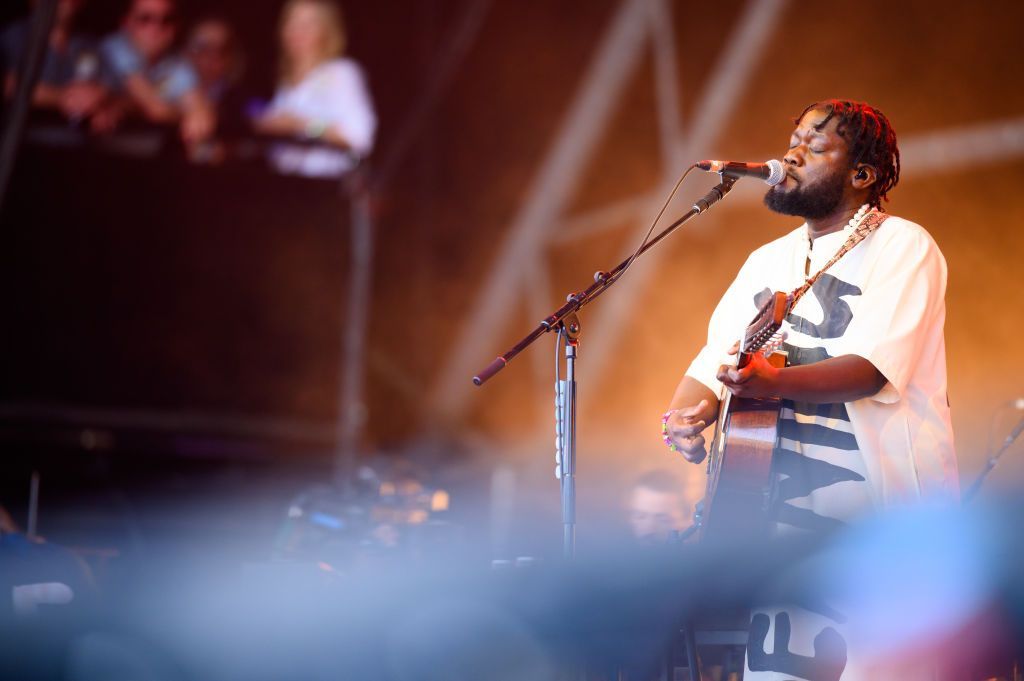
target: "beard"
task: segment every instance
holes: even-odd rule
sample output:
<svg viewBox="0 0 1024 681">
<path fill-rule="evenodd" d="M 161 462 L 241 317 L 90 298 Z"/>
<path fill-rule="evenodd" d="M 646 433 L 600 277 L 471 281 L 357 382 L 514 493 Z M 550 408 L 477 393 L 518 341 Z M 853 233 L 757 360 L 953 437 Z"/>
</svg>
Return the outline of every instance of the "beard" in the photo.
<svg viewBox="0 0 1024 681">
<path fill-rule="evenodd" d="M 771 210 L 781 214 L 795 216 L 810 220 L 823 218 L 833 213 L 842 201 L 846 182 L 845 171 L 837 168 L 834 172 L 811 184 L 800 184 L 786 192 L 778 191 L 779 187 L 771 187 L 764 196 L 764 204 Z"/>
</svg>

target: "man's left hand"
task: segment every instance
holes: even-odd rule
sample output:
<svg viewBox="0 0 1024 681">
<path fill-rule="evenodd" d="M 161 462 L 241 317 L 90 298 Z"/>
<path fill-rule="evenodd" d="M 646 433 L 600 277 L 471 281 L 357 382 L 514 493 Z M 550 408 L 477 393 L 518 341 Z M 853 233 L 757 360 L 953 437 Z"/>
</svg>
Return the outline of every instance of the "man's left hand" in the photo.
<svg viewBox="0 0 1024 681">
<path fill-rule="evenodd" d="M 755 353 L 747 365 L 740 369 L 732 365 L 721 365 L 716 376 L 734 396 L 753 398 L 772 397 L 779 397 L 778 382 L 780 370 L 769 363 L 761 353 Z"/>
</svg>

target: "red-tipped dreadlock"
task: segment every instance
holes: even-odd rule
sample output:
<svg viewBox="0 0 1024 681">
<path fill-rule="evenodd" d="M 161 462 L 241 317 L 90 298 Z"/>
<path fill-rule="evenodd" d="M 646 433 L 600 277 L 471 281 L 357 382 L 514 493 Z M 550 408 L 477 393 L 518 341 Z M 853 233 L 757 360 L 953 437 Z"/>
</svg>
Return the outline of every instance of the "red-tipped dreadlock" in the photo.
<svg viewBox="0 0 1024 681">
<path fill-rule="evenodd" d="M 815 128 L 821 130 L 833 118 L 837 119 L 836 133 L 848 143 L 852 168 L 861 163 L 869 164 L 876 170 L 877 180 L 871 187 L 868 203 L 879 210 L 884 210 L 881 205 L 882 201 L 888 201 L 888 193 L 899 182 L 900 168 L 900 156 L 895 133 L 887 118 L 881 111 L 866 103 L 846 100 L 831 99 L 817 102 L 806 107 L 795 120 L 795 125 L 811 110 L 823 110 L 827 112 L 826 116 Z"/>
</svg>

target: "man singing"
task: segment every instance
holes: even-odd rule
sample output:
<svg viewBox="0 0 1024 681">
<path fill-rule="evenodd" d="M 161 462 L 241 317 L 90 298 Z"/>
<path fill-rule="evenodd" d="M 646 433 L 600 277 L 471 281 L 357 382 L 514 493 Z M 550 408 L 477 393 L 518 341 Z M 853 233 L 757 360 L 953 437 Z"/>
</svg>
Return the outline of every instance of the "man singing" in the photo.
<svg viewBox="0 0 1024 681">
<path fill-rule="evenodd" d="M 706 345 L 694 359 L 675 392 L 666 421 L 667 440 L 694 464 L 706 458 L 704 430 L 716 420 L 724 390 L 741 397 L 778 397 L 784 399 L 772 469 L 779 479 L 777 501 L 769 513 L 778 532 L 829 530 L 873 511 L 926 499 L 955 500 L 959 492 L 948 401 L 944 338 L 946 263 L 934 240 L 921 226 L 891 215 L 826 269 L 860 225 L 878 223 L 888 193 L 899 182 L 900 162 L 895 133 L 883 113 L 866 103 L 832 99 L 810 105 L 797 119 L 784 160 L 786 178 L 767 192 L 763 201 L 773 212 L 802 217 L 806 224 L 752 252 L 711 317 Z M 841 634 L 841 618 L 794 609 L 753 615 L 745 678 L 853 679 L 861 673 Z M 775 369 L 760 354 L 740 370 L 729 353 L 738 337 L 773 291 L 791 292 L 815 274 L 814 284 L 785 317 L 787 367 Z M 768 627 L 791 629 L 789 649 L 766 652 Z"/>
</svg>

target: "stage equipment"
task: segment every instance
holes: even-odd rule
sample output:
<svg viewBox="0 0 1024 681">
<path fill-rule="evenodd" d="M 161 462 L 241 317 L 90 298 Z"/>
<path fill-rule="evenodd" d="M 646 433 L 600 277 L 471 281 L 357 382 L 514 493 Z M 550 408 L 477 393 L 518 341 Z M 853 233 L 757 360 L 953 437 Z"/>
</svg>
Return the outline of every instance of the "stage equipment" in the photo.
<svg viewBox="0 0 1024 681">
<path fill-rule="evenodd" d="M 985 467 L 963 496 L 963 503 L 970 502 L 978 492 L 989 474 L 995 468 L 1002 456 L 1024 431 L 1024 417 L 1022 417 L 995 452 L 988 457 Z M 1018 409 L 1024 409 L 1024 400 L 1015 400 L 1003 406 L 1003 408 L 1010 407 Z"/>
<path fill-rule="evenodd" d="M 376 565 L 400 559 L 404 562 L 449 555 L 457 542 L 458 528 L 447 521 L 450 499 L 448 491 L 428 486 L 411 473 L 383 473 L 363 464 L 341 485 L 316 485 L 302 491 L 289 504 L 286 520 L 279 529 L 274 544 L 274 559 L 325 565 L 335 572 L 344 573 L 358 566 Z"/>
<path fill-rule="evenodd" d="M 538 326 L 510 349 L 499 356 L 473 378 L 473 384 L 480 386 L 500 371 L 516 356 L 541 336 L 550 331 L 557 331 L 556 352 L 565 356 L 565 378 L 561 379 L 560 363 L 556 364 L 556 476 L 560 482 L 562 505 L 563 555 L 567 560 L 575 557 L 576 504 L 575 500 L 577 391 L 576 386 L 576 363 L 582 327 L 577 313 L 614 284 L 640 255 L 656 245 L 690 219 L 706 211 L 726 195 L 739 177 L 724 170 L 720 173 L 721 182 L 693 204 L 689 211 L 655 236 L 650 236 L 675 193 L 686 177 L 696 167 L 695 163 L 683 173 L 666 200 L 640 245 L 631 256 L 621 262 L 610 272 L 598 271 L 594 276 L 594 282 L 585 291 L 569 294 L 566 303 L 540 322 Z"/>
</svg>

